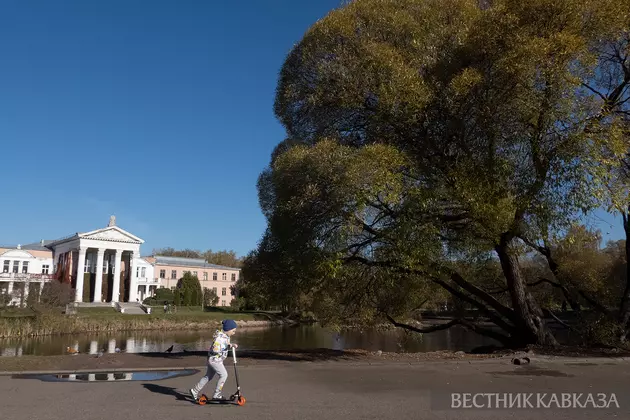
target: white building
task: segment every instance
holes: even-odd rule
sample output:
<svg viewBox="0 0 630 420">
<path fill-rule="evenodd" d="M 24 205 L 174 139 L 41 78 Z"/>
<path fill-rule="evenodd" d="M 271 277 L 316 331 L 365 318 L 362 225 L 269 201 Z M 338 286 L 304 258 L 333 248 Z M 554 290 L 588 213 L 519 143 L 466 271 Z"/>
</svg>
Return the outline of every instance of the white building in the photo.
<svg viewBox="0 0 630 420">
<path fill-rule="evenodd" d="M 175 288 L 179 278 L 189 271 L 198 276 L 202 287 L 213 289 L 220 298 L 220 305 L 227 306 L 234 298 L 231 287 L 238 279 L 241 271 L 237 268 L 220 266 L 206 263 L 203 259 L 195 259 L 155 256 L 140 258 L 140 248 L 143 240 L 117 226 L 113 215 L 107 227 L 83 233 L 77 233 L 58 240 L 41 242 L 22 246 L 0 247 L 0 291 L 11 294 L 14 305 L 25 302 L 29 294 L 37 293 L 39 298 L 44 282 L 54 280 L 69 284 L 75 291 L 75 302 L 111 303 L 122 302 L 141 302 L 148 297 L 153 296 L 159 287 Z"/>
<path fill-rule="evenodd" d="M 116 226 L 114 216 L 107 227 L 84 233 L 77 233 L 46 245 L 52 250 L 57 278 L 62 282 L 71 284 L 76 291 L 75 302 L 136 302 L 138 289 L 137 284 L 138 279 L 135 275 L 135 265 L 140 257 L 140 245 L 145 241 Z"/>
<path fill-rule="evenodd" d="M 44 245 L 45 240 L 40 243 L 24 245 L 25 246 L 18 245 L 14 247 L 0 247 L 0 295 L 5 295 L 10 298 L 9 305 L 20 305 L 24 303 L 29 295 L 39 297 L 43 288 L 43 284 L 53 278 L 53 266 L 52 253 Z"/>
<path fill-rule="evenodd" d="M 136 296 L 141 303 L 146 298 L 154 295 L 158 287 L 160 287 L 160 280 L 154 276 L 154 266 L 144 258 L 137 258 L 135 262 L 136 270 L 135 274 L 136 278 L 137 291 Z"/>
</svg>

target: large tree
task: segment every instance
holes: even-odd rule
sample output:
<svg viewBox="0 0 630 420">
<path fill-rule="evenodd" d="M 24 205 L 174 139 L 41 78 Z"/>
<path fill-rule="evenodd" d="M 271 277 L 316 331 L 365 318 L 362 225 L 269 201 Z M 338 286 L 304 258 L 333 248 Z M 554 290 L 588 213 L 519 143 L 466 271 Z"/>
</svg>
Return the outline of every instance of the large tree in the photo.
<svg viewBox="0 0 630 420">
<path fill-rule="evenodd" d="M 270 228 L 257 253 L 282 258 L 273 267 L 291 271 L 287 281 L 316 297 L 314 306 L 330 313 L 336 306 L 370 308 L 366 317 L 382 316 L 398 324 L 395 318 L 438 291 L 447 292 L 493 321 L 502 331 L 490 331 L 461 316 L 446 326 L 459 323 L 511 345 L 557 343 L 544 321 L 544 309 L 529 289 L 518 257 L 526 246 L 545 256 L 553 272 L 557 272 L 549 245 L 550 238 L 564 230 L 583 213 L 601 205 L 607 181 L 603 172 L 620 160 L 627 148 L 622 118 L 617 113 L 630 80 L 619 78 L 605 87 L 594 82 L 604 73 L 617 71 L 621 63 L 605 59 L 610 46 L 621 44 L 629 29 L 628 3 L 605 0 L 499 0 L 481 4 L 472 0 L 357 0 L 337 9 L 312 26 L 287 57 L 280 75 L 274 112 L 287 130 L 287 139 L 274 150 L 269 168 L 259 177 L 259 198 Z M 497 258 L 509 298 L 505 303 L 464 277 L 463 263 L 490 257 Z M 263 249 L 269 242 L 274 244 L 272 255 Z"/>
</svg>

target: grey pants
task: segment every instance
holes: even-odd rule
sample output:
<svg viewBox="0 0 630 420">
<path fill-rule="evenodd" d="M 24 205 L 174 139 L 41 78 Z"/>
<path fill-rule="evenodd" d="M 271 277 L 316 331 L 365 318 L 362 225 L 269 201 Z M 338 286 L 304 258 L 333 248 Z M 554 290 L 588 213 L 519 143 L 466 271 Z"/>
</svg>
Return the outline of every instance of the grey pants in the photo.
<svg viewBox="0 0 630 420">
<path fill-rule="evenodd" d="M 228 374 L 222 360 L 217 361 L 217 360 L 208 357 L 207 373 L 200 380 L 197 385 L 193 388 L 198 394 L 214 376 L 216 374 L 220 375 L 218 380 L 213 397 L 217 397 L 221 393 L 223 386 L 227 379 Z"/>
</svg>

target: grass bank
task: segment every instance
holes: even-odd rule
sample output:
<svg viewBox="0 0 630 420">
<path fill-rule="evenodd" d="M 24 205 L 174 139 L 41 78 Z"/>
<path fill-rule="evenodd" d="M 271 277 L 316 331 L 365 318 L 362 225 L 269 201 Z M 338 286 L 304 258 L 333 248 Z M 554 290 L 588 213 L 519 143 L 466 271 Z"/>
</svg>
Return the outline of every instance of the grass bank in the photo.
<svg viewBox="0 0 630 420">
<path fill-rule="evenodd" d="M 36 314 L 28 316 L 20 316 L 0 317 L 0 338 L 31 337 L 68 334 L 101 333 L 124 331 L 159 330 L 167 331 L 178 330 L 200 330 L 219 325 L 222 319 L 229 318 L 234 319 L 241 326 L 255 326 L 283 322 L 279 319 L 262 313 L 247 313 L 220 311 L 211 312 L 193 311 L 181 311 L 172 314 L 156 313 L 149 315 L 128 315 L 119 313 L 115 311 L 93 311 L 87 310 L 71 316 L 56 313 Z"/>
</svg>

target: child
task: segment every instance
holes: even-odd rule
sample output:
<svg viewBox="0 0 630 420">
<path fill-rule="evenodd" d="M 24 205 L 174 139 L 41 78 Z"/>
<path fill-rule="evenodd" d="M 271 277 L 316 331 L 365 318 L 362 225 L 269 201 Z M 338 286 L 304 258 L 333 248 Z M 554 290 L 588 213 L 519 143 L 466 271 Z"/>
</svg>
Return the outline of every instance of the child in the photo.
<svg viewBox="0 0 630 420">
<path fill-rule="evenodd" d="M 236 331 L 237 326 L 235 321 L 229 319 L 222 322 L 222 331 L 217 330 L 213 336 L 214 340 L 209 352 L 207 371 L 205 376 L 201 378 L 197 385 L 190 390 L 191 395 L 196 402 L 201 391 L 210 380 L 214 377 L 215 373 L 219 374 L 219 378 L 212 399 L 222 399 L 221 391 L 228 375 L 223 363 L 232 347 L 236 349 L 239 345 L 230 343 L 230 338 Z"/>
</svg>

